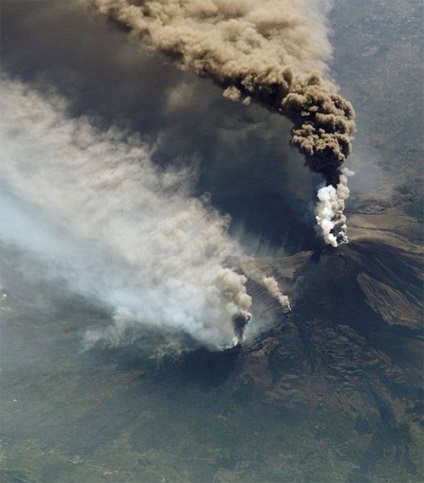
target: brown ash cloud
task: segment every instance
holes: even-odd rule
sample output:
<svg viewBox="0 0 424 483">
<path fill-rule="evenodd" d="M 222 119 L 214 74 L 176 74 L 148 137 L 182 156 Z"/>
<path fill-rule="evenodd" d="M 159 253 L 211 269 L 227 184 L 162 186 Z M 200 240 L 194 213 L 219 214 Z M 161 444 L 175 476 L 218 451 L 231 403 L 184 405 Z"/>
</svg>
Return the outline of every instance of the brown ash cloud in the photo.
<svg viewBox="0 0 424 483">
<path fill-rule="evenodd" d="M 355 127 L 353 106 L 338 93 L 338 88 L 329 80 L 327 62 L 331 56 L 331 47 L 328 41 L 329 30 L 324 13 L 326 2 L 293 1 L 287 0 L 278 2 L 274 0 L 258 3 L 247 0 L 221 1 L 217 0 L 184 2 L 171 1 L 86 0 L 86 2 L 137 38 L 174 59 L 183 69 L 192 71 L 200 76 L 210 78 L 224 89 L 224 95 L 233 100 L 239 100 L 247 104 L 254 101 L 289 118 L 293 123 L 291 143 L 303 154 L 307 166 L 324 177 L 327 185 L 331 185 L 337 190 L 340 181 L 341 167 L 351 151 L 351 140 Z M 333 233 L 336 239 L 347 241 L 346 233 Z M 335 218 L 333 227 L 346 227 Z"/>
</svg>

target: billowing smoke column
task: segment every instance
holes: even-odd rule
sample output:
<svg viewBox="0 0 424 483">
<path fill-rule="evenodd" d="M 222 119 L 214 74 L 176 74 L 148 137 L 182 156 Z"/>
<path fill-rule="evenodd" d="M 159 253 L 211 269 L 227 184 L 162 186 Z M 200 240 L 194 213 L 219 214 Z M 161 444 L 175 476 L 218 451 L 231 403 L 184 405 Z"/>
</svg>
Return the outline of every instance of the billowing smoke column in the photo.
<svg viewBox="0 0 424 483">
<path fill-rule="evenodd" d="M 331 194 L 332 201 L 338 197 L 341 190 L 346 195 L 346 188 L 337 188 L 342 182 L 340 168 L 351 150 L 351 135 L 355 129 L 353 107 L 337 93 L 337 88 L 326 78 L 327 68 L 325 62 L 331 55 L 331 47 L 327 39 L 327 27 L 324 14 L 328 1 L 304 0 L 195 0 L 182 2 L 177 0 L 84 0 L 135 36 L 147 40 L 148 44 L 176 59 L 183 68 L 192 70 L 199 75 L 211 78 L 224 88 L 224 96 L 247 103 L 253 100 L 271 110 L 287 116 L 293 121 L 292 143 L 303 154 L 310 169 L 324 176 L 327 185 L 336 189 Z M 338 209 L 333 211 L 331 237 L 325 236 L 326 241 L 335 246 L 347 240 L 343 213 Z"/>
</svg>

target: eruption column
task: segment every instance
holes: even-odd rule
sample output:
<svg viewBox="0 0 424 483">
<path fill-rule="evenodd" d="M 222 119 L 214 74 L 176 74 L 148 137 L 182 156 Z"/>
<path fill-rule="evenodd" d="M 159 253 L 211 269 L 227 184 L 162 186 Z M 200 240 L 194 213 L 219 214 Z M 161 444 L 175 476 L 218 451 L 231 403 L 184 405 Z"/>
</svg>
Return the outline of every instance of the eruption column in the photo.
<svg viewBox="0 0 424 483">
<path fill-rule="evenodd" d="M 342 184 L 340 168 L 351 150 L 351 136 L 355 128 L 354 111 L 350 103 L 340 96 L 335 85 L 327 79 L 327 61 L 331 56 L 331 47 L 327 39 L 328 29 L 324 12 L 327 2 L 306 0 L 267 0 L 259 2 L 251 0 L 195 0 L 182 2 L 175 0 L 84 0 L 90 5 L 136 37 L 144 40 L 153 48 L 171 56 L 184 69 L 194 71 L 197 75 L 210 78 L 223 88 L 225 97 L 249 103 L 252 99 L 270 110 L 285 115 L 293 122 L 292 143 L 304 156 L 307 167 L 324 177 L 328 186 L 333 186 L 332 199 L 338 199 Z M 331 221 L 332 225 L 330 238 L 323 233 L 326 241 L 336 246 L 341 241 L 347 241 L 344 222 L 340 223 L 340 209 L 344 203 L 344 198 Z"/>
</svg>

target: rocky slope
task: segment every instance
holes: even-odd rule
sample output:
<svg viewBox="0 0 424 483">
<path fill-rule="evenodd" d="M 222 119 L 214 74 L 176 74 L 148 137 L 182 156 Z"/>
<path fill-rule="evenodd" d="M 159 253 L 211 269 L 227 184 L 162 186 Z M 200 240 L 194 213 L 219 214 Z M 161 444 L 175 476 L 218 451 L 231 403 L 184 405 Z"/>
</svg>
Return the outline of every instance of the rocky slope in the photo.
<svg viewBox="0 0 424 483">
<path fill-rule="evenodd" d="M 353 242 L 335 249 L 327 247 L 315 252 L 306 252 L 292 257 L 292 268 L 274 266 L 273 274 L 284 284 L 291 287 L 294 308 L 291 316 L 281 318 L 269 333 L 244 349 L 241 358 L 243 366 L 238 383 L 240 387 L 251 386 L 255 400 L 301 419 L 324 409 L 344 414 L 358 425 L 358 432 L 365 431 L 371 436 L 367 450 L 363 454 L 360 467 L 351 476 L 352 481 L 367 481 L 382 457 L 397 455 L 397 462 L 413 475 L 417 466 L 409 457 L 411 441 L 410 428 L 405 420 L 422 424 L 423 336 L 423 260 L 420 247 L 405 243 L 401 246 L 399 239 L 359 236 Z"/>
</svg>

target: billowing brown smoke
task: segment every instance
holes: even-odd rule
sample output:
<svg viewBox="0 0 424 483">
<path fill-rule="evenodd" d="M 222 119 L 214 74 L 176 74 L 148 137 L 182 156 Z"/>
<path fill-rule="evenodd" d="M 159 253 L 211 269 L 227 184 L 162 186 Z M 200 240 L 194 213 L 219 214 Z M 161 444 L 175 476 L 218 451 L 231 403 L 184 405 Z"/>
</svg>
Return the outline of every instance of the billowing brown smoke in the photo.
<svg viewBox="0 0 424 483">
<path fill-rule="evenodd" d="M 293 121 L 292 142 L 305 157 L 306 163 L 312 171 L 322 174 L 327 184 L 337 188 L 340 181 L 340 168 L 351 150 L 351 136 L 354 130 L 354 111 L 350 103 L 338 95 L 336 86 L 326 78 L 327 68 L 325 62 L 331 55 L 325 18 L 318 10 L 324 8 L 326 2 L 302 0 L 197 0 L 188 1 L 167 0 L 84 0 L 136 37 L 146 40 L 149 45 L 176 59 L 183 68 L 191 70 L 201 76 L 209 77 L 224 88 L 224 96 L 247 103 L 253 100 L 271 110 L 287 116 Z M 347 241 L 346 235 L 335 233 L 337 239 Z M 345 227 L 344 223 L 334 220 L 334 227 Z"/>
</svg>

